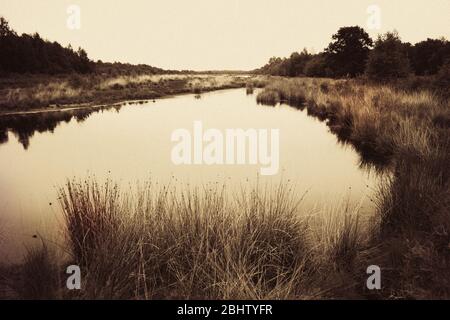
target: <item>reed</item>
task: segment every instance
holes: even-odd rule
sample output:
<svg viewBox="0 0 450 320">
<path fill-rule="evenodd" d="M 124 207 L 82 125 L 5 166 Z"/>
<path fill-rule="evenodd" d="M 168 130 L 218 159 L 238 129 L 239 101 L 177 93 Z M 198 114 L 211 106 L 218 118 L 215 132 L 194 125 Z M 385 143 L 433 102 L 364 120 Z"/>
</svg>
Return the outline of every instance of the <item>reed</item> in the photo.
<svg viewBox="0 0 450 320">
<path fill-rule="evenodd" d="M 282 184 L 275 187 L 260 187 L 241 191 L 233 196 L 224 186 L 203 189 L 186 187 L 180 190 L 173 187 L 158 187 L 150 182 L 133 190 L 122 191 L 111 180 L 99 185 L 93 178 L 82 181 L 71 180 L 60 191 L 60 201 L 64 215 L 68 245 L 72 254 L 70 261 L 52 260 L 45 250 L 36 255 L 30 252 L 23 264 L 28 267 L 36 265 L 45 270 L 41 275 L 50 274 L 51 283 L 60 283 L 49 293 L 45 293 L 45 297 L 56 298 L 99 299 L 297 299 L 323 298 L 342 295 L 335 290 L 348 286 L 344 280 L 355 276 L 342 266 L 352 264 L 362 243 L 356 213 L 345 207 L 334 208 L 332 213 L 308 215 L 300 210 L 298 198 L 288 185 Z M 63 267 L 69 263 L 80 265 L 83 275 L 82 290 L 69 294 L 57 277 L 55 266 Z M 31 290 L 39 297 L 39 288 Z M 341 213 L 348 217 L 341 223 Z"/>
<path fill-rule="evenodd" d="M 361 155 L 362 162 L 367 162 L 378 167 L 384 168 L 388 177 L 380 187 L 377 202 L 377 224 L 371 234 L 373 247 L 383 248 L 383 260 L 376 262 L 388 268 L 385 285 L 388 289 L 385 296 L 424 298 L 449 298 L 450 256 L 448 249 L 450 226 L 446 221 L 450 221 L 450 185 L 448 165 L 450 161 L 450 127 L 447 122 L 450 117 L 449 101 L 445 96 L 425 90 L 412 92 L 399 89 L 394 86 L 369 83 L 353 80 L 310 79 L 279 79 L 274 83 L 268 85 L 258 98 L 261 103 L 272 104 L 274 96 L 297 108 L 296 98 L 292 104 L 292 96 L 304 97 L 308 114 L 324 120 L 341 141 L 352 144 Z"/>
</svg>

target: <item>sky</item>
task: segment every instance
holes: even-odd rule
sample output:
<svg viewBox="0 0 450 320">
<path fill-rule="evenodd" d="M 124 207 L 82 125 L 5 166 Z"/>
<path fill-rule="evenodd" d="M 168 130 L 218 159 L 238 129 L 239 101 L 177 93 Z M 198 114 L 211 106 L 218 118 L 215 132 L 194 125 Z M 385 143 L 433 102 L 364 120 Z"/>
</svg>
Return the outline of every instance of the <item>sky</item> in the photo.
<svg viewBox="0 0 450 320">
<path fill-rule="evenodd" d="M 322 51 L 331 40 L 331 36 L 342 26 L 360 25 L 374 38 L 380 33 L 397 30 L 403 41 L 414 43 L 429 38 L 450 38 L 450 0 L 261 0 L 131 0 L 127 1 L 113 0 L 0 0 L 0 15 L 5 17 L 19 34 L 37 32 L 44 38 L 66 45 L 70 44 L 75 48 L 80 46 L 86 50 L 91 59 L 112 62 L 142 63 L 167 69 L 216 70 L 251 70 L 262 66 L 273 56 L 285 57 L 304 48 L 315 53 Z"/>
</svg>

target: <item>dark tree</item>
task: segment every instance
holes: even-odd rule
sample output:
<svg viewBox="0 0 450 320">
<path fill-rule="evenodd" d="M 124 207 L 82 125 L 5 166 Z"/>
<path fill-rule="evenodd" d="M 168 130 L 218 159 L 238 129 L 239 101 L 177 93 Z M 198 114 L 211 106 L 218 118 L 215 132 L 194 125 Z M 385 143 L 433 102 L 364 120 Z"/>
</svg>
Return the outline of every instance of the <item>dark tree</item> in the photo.
<svg viewBox="0 0 450 320">
<path fill-rule="evenodd" d="M 432 39 L 428 38 L 427 40 L 419 42 L 413 46 L 409 49 L 409 56 L 412 68 L 417 75 L 432 75 L 437 73 L 450 55 L 450 42 L 444 39 Z"/>
<path fill-rule="evenodd" d="M 286 60 L 288 59 L 282 59 L 278 57 L 274 57 L 270 58 L 268 63 L 257 71 L 258 73 L 274 75 L 279 75 L 279 76 L 283 75 L 287 75 Z"/>
<path fill-rule="evenodd" d="M 14 35 L 16 35 L 14 31 L 10 29 L 8 21 L 3 17 L 0 17 L 0 37 L 4 37 Z"/>
<path fill-rule="evenodd" d="M 450 58 L 446 60 L 446 61 L 441 67 L 439 71 L 436 76 L 435 82 L 436 86 L 440 89 L 444 96 L 450 98 Z"/>
<path fill-rule="evenodd" d="M 293 52 L 289 58 L 285 58 L 283 59 L 275 57 L 272 57 L 266 65 L 259 69 L 255 70 L 256 73 L 267 74 L 281 76 L 287 76 L 291 77 L 300 76 L 304 75 L 304 69 L 307 63 L 313 56 L 305 49 L 301 53 Z"/>
<path fill-rule="evenodd" d="M 71 73 L 75 72 L 80 73 L 88 73 L 94 71 L 94 65 L 89 59 L 85 51 L 80 49 L 76 52 L 70 47 L 66 48 L 62 47 L 59 43 L 47 41 L 41 38 L 39 34 L 30 35 L 26 34 L 19 36 L 10 28 L 7 20 L 0 16 L 0 70 L 3 73 L 43 73 L 50 74 Z"/>
<path fill-rule="evenodd" d="M 366 72 L 369 77 L 375 79 L 389 79 L 400 78 L 408 76 L 410 70 L 409 63 L 407 46 L 401 40 L 396 32 L 389 32 L 384 35 L 379 36 L 375 43 L 375 46 L 370 55 L 368 60 Z"/>
<path fill-rule="evenodd" d="M 327 59 L 326 55 L 322 53 L 314 56 L 309 60 L 305 66 L 305 67 L 304 71 L 306 76 L 311 77 L 332 77 L 333 75 L 331 70 L 328 66 L 327 63 Z"/>
<path fill-rule="evenodd" d="M 361 27 L 355 26 L 350 27 L 343 27 L 339 29 L 337 33 L 332 36 L 333 40 L 325 51 L 327 54 L 328 63 L 336 76 L 355 76 L 364 72 L 366 63 L 370 49 L 373 45 L 373 41 L 365 31 Z"/>
<path fill-rule="evenodd" d="M 305 49 L 300 53 L 296 52 L 292 53 L 289 59 L 289 64 L 288 75 L 291 77 L 300 76 L 305 74 L 304 70 L 307 63 L 311 58 L 313 56 Z"/>
</svg>

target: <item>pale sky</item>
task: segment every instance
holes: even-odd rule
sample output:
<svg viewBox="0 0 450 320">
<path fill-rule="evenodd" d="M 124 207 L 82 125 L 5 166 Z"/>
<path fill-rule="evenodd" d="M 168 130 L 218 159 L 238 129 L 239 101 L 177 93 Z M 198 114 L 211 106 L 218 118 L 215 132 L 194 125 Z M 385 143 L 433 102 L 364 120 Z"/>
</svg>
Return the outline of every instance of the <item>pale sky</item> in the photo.
<svg viewBox="0 0 450 320">
<path fill-rule="evenodd" d="M 331 40 L 331 35 L 342 26 L 361 25 L 374 39 L 377 34 L 396 29 L 404 41 L 413 43 L 429 38 L 450 37 L 450 0 L 256 0 L 47 0 L 0 0 L 0 14 L 7 18 L 14 29 L 20 34 L 39 32 L 42 37 L 66 45 L 71 43 L 73 47 L 83 46 L 91 59 L 115 62 L 143 63 L 167 69 L 217 70 L 221 69 L 248 70 L 263 66 L 272 55 L 284 57 L 305 47 L 316 52 L 323 50 Z M 81 27 L 78 31 L 67 28 L 67 8 L 72 4 L 79 6 Z M 367 26 L 369 5 L 377 5 L 381 11 L 381 28 L 369 30 Z"/>
</svg>

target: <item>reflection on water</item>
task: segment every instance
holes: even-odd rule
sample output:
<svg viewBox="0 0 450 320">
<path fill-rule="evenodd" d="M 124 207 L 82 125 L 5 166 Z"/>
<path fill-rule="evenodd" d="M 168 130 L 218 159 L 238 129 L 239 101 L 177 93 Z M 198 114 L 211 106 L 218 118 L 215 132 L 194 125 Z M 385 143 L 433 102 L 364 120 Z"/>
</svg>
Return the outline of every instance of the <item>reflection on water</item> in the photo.
<svg viewBox="0 0 450 320">
<path fill-rule="evenodd" d="M 334 117 L 329 115 L 327 112 L 317 108 L 307 108 L 306 102 L 298 105 L 291 105 L 292 107 L 302 111 L 306 110 L 306 112 L 309 116 L 314 117 L 327 124 L 330 130 L 337 138 L 339 143 L 346 145 L 351 145 L 355 151 L 359 154 L 360 158 L 359 166 L 364 169 L 369 170 L 373 169 L 380 173 L 385 172 L 388 167 L 390 166 L 393 154 L 392 155 L 392 150 L 386 149 L 380 150 L 380 148 L 376 149 L 377 144 L 373 141 L 359 141 L 351 138 L 351 130 L 348 126 L 344 126 Z"/>
<path fill-rule="evenodd" d="M 234 89 L 203 94 L 201 99 L 195 99 L 195 95 L 184 95 L 136 105 L 117 106 L 113 108 L 85 109 L 15 116 L 0 117 L 0 214 L 0 228 L 6 231 L 0 249 L 0 256 L 13 260 L 18 258 L 25 244 L 30 242 L 33 234 L 48 234 L 61 229 L 61 218 L 55 188 L 64 184 L 67 178 L 94 175 L 100 180 L 107 178 L 120 181 L 124 187 L 149 178 L 160 183 L 203 185 L 210 183 L 226 183 L 230 190 L 254 184 L 257 179 L 261 183 L 276 183 L 290 180 L 301 195 L 308 191 L 301 208 L 307 213 L 324 206 L 332 206 L 342 199 L 362 204 L 361 212 L 370 212 L 372 208 L 370 198 L 377 181 L 376 176 L 359 167 L 360 157 L 351 146 L 341 144 L 324 123 L 302 111 L 286 106 L 269 107 L 256 105 L 255 96 L 247 95 L 245 89 Z M 205 127 L 223 130 L 230 128 L 280 129 L 280 169 L 278 175 L 258 177 L 260 165 L 173 165 L 170 155 L 174 144 L 170 139 L 173 130 L 183 128 L 191 130 L 195 120 L 201 120 Z"/>
<path fill-rule="evenodd" d="M 71 109 L 73 110 L 23 114 L 13 114 L 0 116 L 0 144 L 8 142 L 8 131 L 12 132 L 17 138 L 18 142 L 22 145 L 24 149 L 28 149 L 30 144 L 30 140 L 36 132 L 42 133 L 48 131 L 53 132 L 56 127 L 62 122 L 69 123 L 72 119 L 80 123 L 88 119 L 91 114 L 100 112 L 100 111 L 113 109 L 118 112 L 122 105 L 113 105 L 115 106 L 89 108 Z"/>
</svg>

